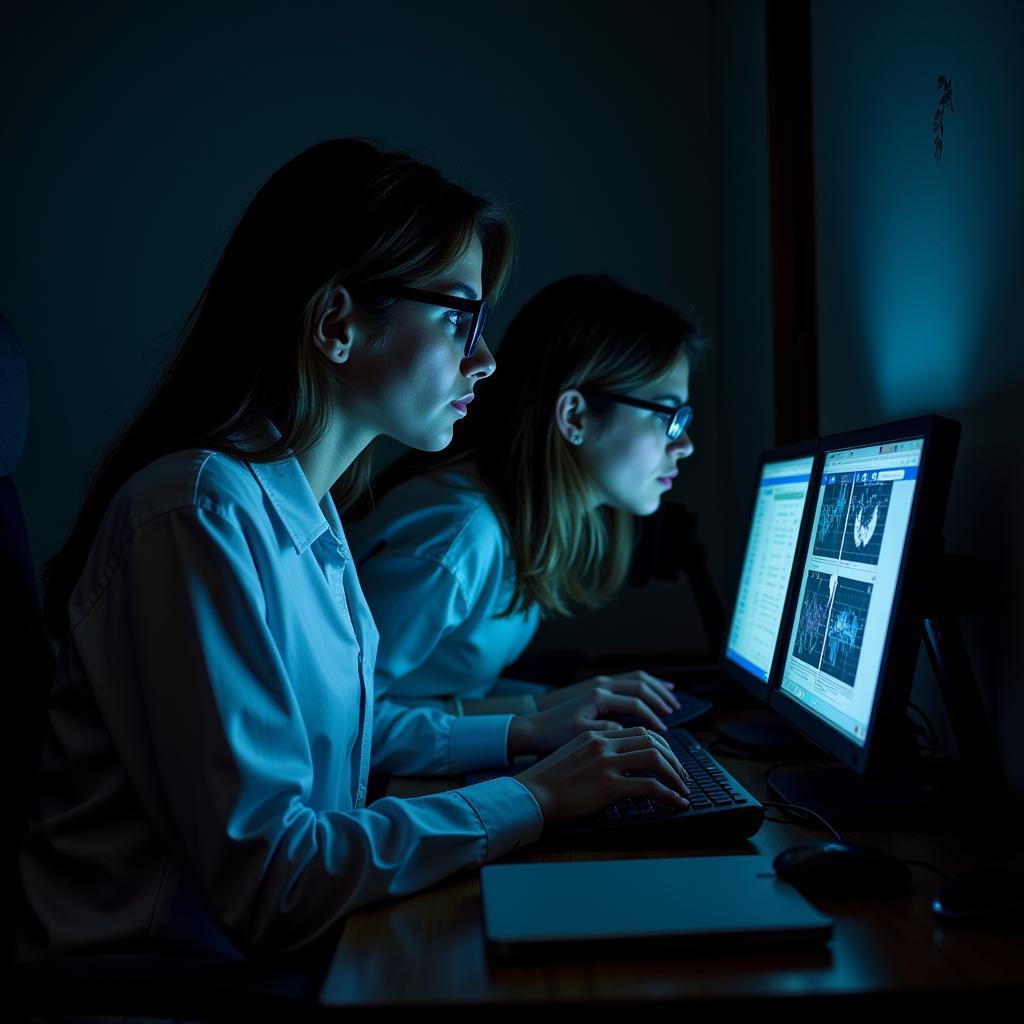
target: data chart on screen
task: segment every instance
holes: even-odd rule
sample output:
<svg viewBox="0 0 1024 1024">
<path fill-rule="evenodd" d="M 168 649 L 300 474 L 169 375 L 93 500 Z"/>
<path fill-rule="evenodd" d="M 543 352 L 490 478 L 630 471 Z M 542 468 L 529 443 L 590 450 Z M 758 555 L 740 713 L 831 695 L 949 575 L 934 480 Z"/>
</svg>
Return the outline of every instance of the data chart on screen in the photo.
<svg viewBox="0 0 1024 1024">
<path fill-rule="evenodd" d="M 786 643 L 786 656 L 780 690 L 858 744 L 864 744 L 875 698 L 905 545 L 924 441 L 918 438 L 826 453 L 806 553 L 800 569 L 798 597 Z"/>
</svg>

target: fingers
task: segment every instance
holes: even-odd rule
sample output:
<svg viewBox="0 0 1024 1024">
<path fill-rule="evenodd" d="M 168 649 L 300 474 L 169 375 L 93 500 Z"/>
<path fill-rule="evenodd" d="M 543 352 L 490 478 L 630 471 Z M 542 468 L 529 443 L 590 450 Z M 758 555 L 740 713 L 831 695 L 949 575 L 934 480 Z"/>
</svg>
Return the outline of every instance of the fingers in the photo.
<svg viewBox="0 0 1024 1024">
<path fill-rule="evenodd" d="M 610 742 L 614 741 L 614 749 L 618 755 L 623 756 L 634 752 L 648 750 L 656 750 L 666 759 L 685 782 L 691 782 L 689 774 L 680 762 L 668 743 L 660 736 L 641 728 L 636 729 L 623 730 L 615 736 L 608 738 Z"/>
<path fill-rule="evenodd" d="M 617 732 L 623 730 L 624 727 L 619 723 L 605 720 L 594 720 L 586 724 L 587 730 L 594 732 Z"/>
<path fill-rule="evenodd" d="M 674 688 L 674 684 L 668 682 L 657 678 L 643 671 L 636 673 L 643 679 L 646 684 L 657 692 L 665 701 L 669 703 L 672 709 L 677 709 L 682 706 L 672 692 Z"/>
<path fill-rule="evenodd" d="M 639 698 L 611 692 L 603 695 L 599 690 L 594 696 L 600 711 L 605 713 L 610 712 L 621 715 L 627 715 L 639 720 L 644 725 L 662 732 L 667 731 L 667 727 L 647 703 Z"/>
<path fill-rule="evenodd" d="M 602 685 L 614 692 L 630 694 L 643 700 L 654 709 L 664 714 L 668 714 L 682 706 L 671 691 L 673 685 L 641 671 L 613 677 L 599 677 Z"/>
<path fill-rule="evenodd" d="M 668 787 L 688 797 L 691 791 L 683 777 L 678 764 L 659 749 L 649 748 L 637 750 L 622 754 L 616 760 L 616 769 L 626 774 L 635 775 L 642 773 L 651 773 Z"/>
<path fill-rule="evenodd" d="M 690 806 L 691 801 L 674 787 L 670 788 L 663 784 L 660 779 L 638 776 L 634 776 L 621 779 L 621 798 L 628 797 L 635 799 L 649 799 L 665 805 L 683 810 Z"/>
</svg>

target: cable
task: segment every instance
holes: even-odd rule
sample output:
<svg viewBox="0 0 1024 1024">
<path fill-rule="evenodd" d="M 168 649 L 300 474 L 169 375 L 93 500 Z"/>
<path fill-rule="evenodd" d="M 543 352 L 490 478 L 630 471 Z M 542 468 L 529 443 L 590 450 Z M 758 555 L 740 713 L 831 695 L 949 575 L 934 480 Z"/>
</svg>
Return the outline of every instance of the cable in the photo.
<svg viewBox="0 0 1024 1024">
<path fill-rule="evenodd" d="M 916 704 L 912 702 L 908 702 L 907 707 L 908 712 L 913 711 L 921 718 L 926 728 L 929 741 L 933 750 L 937 752 L 938 748 L 937 736 L 932 722 L 922 709 Z"/>
<path fill-rule="evenodd" d="M 927 862 L 918 860 L 904 860 L 903 863 L 909 866 L 916 866 L 925 868 L 939 875 L 944 881 L 949 879 L 951 876 L 940 868 Z"/>
<path fill-rule="evenodd" d="M 790 815 L 802 815 L 820 822 L 822 826 L 832 834 L 838 842 L 844 842 L 843 838 L 840 834 L 825 818 L 808 808 L 792 804 L 762 801 L 762 806 L 774 808 Z M 805 825 L 798 817 L 795 822 L 792 818 L 782 823 Z"/>
<path fill-rule="evenodd" d="M 915 740 L 918 754 L 926 760 L 931 760 L 937 756 L 937 751 L 926 729 L 923 728 L 920 723 L 913 720 L 908 716 L 907 720 L 911 733 Z"/>
</svg>

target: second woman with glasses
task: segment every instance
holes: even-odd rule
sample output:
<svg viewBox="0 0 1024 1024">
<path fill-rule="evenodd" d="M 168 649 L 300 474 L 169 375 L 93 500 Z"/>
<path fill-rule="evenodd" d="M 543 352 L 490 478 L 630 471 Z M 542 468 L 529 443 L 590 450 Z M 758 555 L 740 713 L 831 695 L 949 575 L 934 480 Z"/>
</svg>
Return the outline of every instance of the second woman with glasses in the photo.
<svg viewBox="0 0 1024 1024">
<path fill-rule="evenodd" d="M 392 704 L 439 706 L 455 714 L 517 713 L 516 732 L 542 734 L 549 743 L 585 730 L 617 728 L 611 718 L 627 714 L 655 727 L 678 706 L 671 685 L 639 671 L 554 689 L 498 678 L 529 644 L 541 619 L 604 604 L 624 582 L 632 555 L 634 517 L 653 514 L 677 477 L 679 461 L 691 455 L 689 391 L 690 367 L 702 344 L 693 326 L 671 308 L 603 276 L 574 276 L 545 287 L 525 305 L 509 326 L 501 345 L 501 372 L 485 384 L 473 413 L 450 447 L 440 455 L 409 454 L 381 475 L 374 486 L 375 509 L 353 529 L 361 580 L 382 637 L 377 665 L 377 695 Z"/>
</svg>

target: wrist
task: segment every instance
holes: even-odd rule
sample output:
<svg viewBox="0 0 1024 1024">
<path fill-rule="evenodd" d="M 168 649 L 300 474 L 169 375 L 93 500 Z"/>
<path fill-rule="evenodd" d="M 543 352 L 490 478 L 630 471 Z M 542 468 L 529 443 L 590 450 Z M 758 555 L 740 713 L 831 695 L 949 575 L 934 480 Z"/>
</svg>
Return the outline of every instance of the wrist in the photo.
<svg viewBox="0 0 1024 1024">
<path fill-rule="evenodd" d="M 536 749 L 536 743 L 533 714 L 513 715 L 509 725 L 507 743 L 507 754 L 509 762 L 519 755 L 534 753 Z"/>
<path fill-rule="evenodd" d="M 535 696 L 535 702 L 538 710 L 545 710 L 556 705 L 559 701 L 559 694 L 557 690 L 551 690 Z"/>
<path fill-rule="evenodd" d="M 528 771 L 517 776 L 519 782 L 529 791 L 539 806 L 545 824 L 551 823 L 555 815 L 554 799 L 548 788 Z"/>
</svg>

